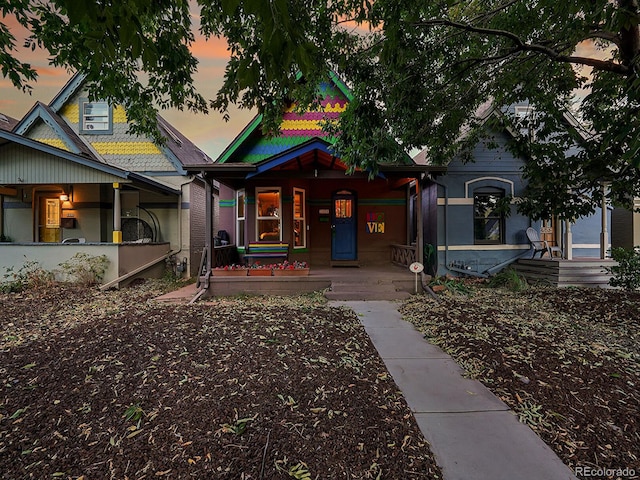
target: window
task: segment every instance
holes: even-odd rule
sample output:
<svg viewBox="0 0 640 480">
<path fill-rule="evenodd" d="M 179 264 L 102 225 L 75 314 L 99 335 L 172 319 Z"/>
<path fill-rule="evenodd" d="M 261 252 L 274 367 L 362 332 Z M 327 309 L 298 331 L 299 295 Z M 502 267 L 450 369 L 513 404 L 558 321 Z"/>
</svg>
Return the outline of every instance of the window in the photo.
<svg viewBox="0 0 640 480">
<path fill-rule="evenodd" d="M 236 245 L 241 246 L 245 245 L 245 190 L 239 190 L 236 194 Z"/>
<path fill-rule="evenodd" d="M 352 218 L 352 199 L 336 199 L 334 204 L 335 214 L 335 219 L 344 218 Z"/>
<path fill-rule="evenodd" d="M 302 248 L 306 247 L 306 234 L 305 195 L 305 191 L 301 189 L 295 188 L 293 190 L 294 197 L 293 208 L 294 248 Z"/>
<path fill-rule="evenodd" d="M 535 140 L 535 109 L 531 106 L 516 106 L 514 110 L 516 123 L 522 136 L 531 140 Z"/>
<path fill-rule="evenodd" d="M 500 244 L 504 243 L 504 214 L 501 210 L 501 204 L 504 197 L 504 191 L 500 189 L 492 188 L 477 189 L 474 193 L 474 244 Z"/>
<path fill-rule="evenodd" d="M 257 226 L 256 231 L 258 240 L 267 241 L 281 241 L 281 221 L 280 188 L 268 187 L 266 188 L 256 188 L 257 212 Z"/>
<path fill-rule="evenodd" d="M 80 132 L 87 134 L 112 134 L 112 110 L 108 103 L 103 101 L 91 102 L 86 99 L 80 99 Z"/>
</svg>

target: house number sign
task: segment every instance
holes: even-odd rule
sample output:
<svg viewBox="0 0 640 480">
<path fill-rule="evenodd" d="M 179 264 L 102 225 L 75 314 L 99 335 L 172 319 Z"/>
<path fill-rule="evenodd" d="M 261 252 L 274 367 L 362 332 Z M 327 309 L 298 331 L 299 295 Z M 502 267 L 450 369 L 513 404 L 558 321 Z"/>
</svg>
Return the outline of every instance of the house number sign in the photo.
<svg viewBox="0 0 640 480">
<path fill-rule="evenodd" d="M 372 234 L 384 234 L 385 230 L 385 224 L 384 213 L 368 212 L 367 214 L 366 229 L 367 233 Z"/>
</svg>

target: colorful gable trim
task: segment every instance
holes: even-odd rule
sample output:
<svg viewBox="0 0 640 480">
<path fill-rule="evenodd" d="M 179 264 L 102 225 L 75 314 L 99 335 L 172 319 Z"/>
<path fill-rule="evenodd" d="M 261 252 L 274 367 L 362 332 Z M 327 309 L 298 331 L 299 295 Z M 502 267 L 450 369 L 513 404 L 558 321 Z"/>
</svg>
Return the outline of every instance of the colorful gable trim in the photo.
<svg viewBox="0 0 640 480">
<path fill-rule="evenodd" d="M 335 138 L 323 130 L 323 124 L 328 121 L 335 121 L 346 109 L 350 99 L 350 95 L 344 84 L 332 73 L 329 81 L 320 84 L 318 91 L 321 98 L 320 105 L 321 109 L 316 111 L 308 111 L 301 114 L 295 111 L 295 102 L 284 111 L 280 134 L 271 138 L 263 134 L 259 128 L 262 121 L 262 116 L 257 116 L 218 159 L 216 163 L 237 162 L 255 164 L 284 153 L 292 149 L 318 138 L 330 144 L 335 144 Z"/>
</svg>

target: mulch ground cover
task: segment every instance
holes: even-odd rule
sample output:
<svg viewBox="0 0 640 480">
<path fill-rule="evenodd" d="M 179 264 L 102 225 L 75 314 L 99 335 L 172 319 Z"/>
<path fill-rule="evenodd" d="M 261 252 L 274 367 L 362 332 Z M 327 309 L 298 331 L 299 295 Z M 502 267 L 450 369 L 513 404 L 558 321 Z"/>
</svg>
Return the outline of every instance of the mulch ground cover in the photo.
<svg viewBox="0 0 640 480">
<path fill-rule="evenodd" d="M 210 478 L 229 479 L 437 479 L 440 473 L 410 411 L 353 312 L 340 308 L 331 308 L 317 298 L 275 299 L 233 299 L 193 305 L 164 305 L 150 300 L 163 292 L 156 284 L 149 282 L 130 288 L 103 293 L 90 288 L 54 285 L 18 293 L 0 294 L 0 479 L 47 478 L 94 479 Z"/>
<path fill-rule="evenodd" d="M 482 382 L 514 410 L 522 422 L 530 425 L 573 471 L 600 472 L 595 478 L 627 478 L 635 472 L 634 479 L 640 472 L 640 294 L 612 290 L 531 288 L 515 294 L 505 289 L 472 288 L 469 295 L 440 294 L 439 302 L 427 296 L 415 297 L 403 305 L 402 312 L 405 319 L 414 323 L 429 341 L 438 345 L 454 357 L 470 376 Z"/>
</svg>

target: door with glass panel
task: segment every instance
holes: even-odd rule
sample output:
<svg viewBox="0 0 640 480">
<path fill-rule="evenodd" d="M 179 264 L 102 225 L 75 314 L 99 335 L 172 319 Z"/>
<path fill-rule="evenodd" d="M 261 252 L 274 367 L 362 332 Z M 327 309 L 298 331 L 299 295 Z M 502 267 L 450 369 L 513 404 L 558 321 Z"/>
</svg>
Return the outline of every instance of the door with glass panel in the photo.
<svg viewBox="0 0 640 480">
<path fill-rule="evenodd" d="M 38 230 L 38 237 L 37 241 L 42 242 L 51 243 L 60 242 L 60 219 L 61 217 L 60 202 L 59 198 L 53 198 L 39 197 Z"/>
<path fill-rule="evenodd" d="M 353 192 L 346 190 L 342 190 L 333 194 L 332 201 L 332 219 L 331 259 L 336 261 L 345 260 L 357 260 L 357 236 L 356 197 Z"/>
</svg>

